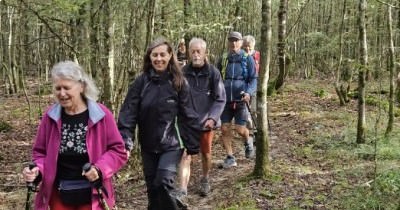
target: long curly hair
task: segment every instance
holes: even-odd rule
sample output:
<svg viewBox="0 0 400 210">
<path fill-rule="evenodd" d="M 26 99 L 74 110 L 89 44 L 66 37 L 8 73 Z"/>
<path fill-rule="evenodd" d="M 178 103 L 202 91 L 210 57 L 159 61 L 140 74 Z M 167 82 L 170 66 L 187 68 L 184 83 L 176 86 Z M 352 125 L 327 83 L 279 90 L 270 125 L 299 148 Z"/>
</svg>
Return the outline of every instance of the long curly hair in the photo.
<svg viewBox="0 0 400 210">
<path fill-rule="evenodd" d="M 184 76 L 180 66 L 178 62 L 172 46 L 170 42 L 165 39 L 165 38 L 161 37 L 156 39 L 152 42 L 150 44 L 148 47 L 144 56 L 143 67 L 142 71 L 146 73 L 147 73 L 153 68 L 151 62 L 150 55 L 153 49 L 157 47 L 162 45 L 166 45 L 168 49 L 167 48 L 168 52 L 172 55 L 169 61 L 167 68 L 168 71 L 172 74 L 173 78 L 173 84 L 174 88 L 178 91 L 182 89 L 181 88 L 184 82 Z"/>
</svg>

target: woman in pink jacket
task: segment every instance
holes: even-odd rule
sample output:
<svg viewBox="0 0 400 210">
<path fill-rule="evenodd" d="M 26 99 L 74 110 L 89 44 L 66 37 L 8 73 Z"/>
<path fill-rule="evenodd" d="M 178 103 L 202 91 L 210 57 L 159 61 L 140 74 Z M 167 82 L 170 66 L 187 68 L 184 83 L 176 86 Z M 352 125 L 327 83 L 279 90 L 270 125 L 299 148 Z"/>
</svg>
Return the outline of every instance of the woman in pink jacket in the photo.
<svg viewBox="0 0 400 210">
<path fill-rule="evenodd" d="M 35 209 L 40 210 L 93 210 L 102 209 L 99 202 L 99 196 L 97 190 L 92 187 L 94 183 L 102 183 L 104 199 L 111 210 L 115 205 L 115 198 L 112 183 L 112 176 L 127 162 L 127 156 L 124 147 L 124 143 L 119 133 L 112 113 L 103 105 L 96 102 L 98 92 L 93 82 L 82 69 L 79 65 L 71 61 L 57 63 L 52 70 L 54 93 L 57 103 L 50 107 L 43 116 L 39 126 L 34 145 L 32 157 L 36 167 L 27 167 L 23 169 L 24 178 L 28 182 L 40 183 L 40 187 L 35 200 Z M 85 171 L 81 169 L 87 162 L 92 165 Z"/>
</svg>

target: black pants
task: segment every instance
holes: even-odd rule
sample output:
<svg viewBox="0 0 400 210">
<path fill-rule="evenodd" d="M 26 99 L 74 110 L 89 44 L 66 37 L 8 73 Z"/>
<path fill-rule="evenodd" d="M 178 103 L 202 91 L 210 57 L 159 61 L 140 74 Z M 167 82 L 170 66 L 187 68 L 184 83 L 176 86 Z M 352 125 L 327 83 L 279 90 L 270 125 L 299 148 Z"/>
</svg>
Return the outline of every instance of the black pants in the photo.
<svg viewBox="0 0 400 210">
<path fill-rule="evenodd" d="M 148 210 L 175 210 L 179 209 L 176 203 L 175 198 L 171 196 L 171 192 L 174 190 L 175 184 L 175 179 L 177 172 L 177 166 L 180 161 L 182 156 L 183 150 L 176 150 L 160 153 L 142 152 L 143 169 L 147 188 L 148 200 Z"/>
</svg>

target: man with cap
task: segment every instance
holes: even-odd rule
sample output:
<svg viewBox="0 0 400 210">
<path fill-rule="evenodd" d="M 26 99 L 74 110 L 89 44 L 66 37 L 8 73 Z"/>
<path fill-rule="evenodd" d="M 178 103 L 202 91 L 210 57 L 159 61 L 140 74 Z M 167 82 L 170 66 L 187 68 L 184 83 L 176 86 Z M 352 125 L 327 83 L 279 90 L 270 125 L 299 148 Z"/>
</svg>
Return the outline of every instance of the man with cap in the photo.
<svg viewBox="0 0 400 210">
<path fill-rule="evenodd" d="M 222 124 L 221 128 L 222 134 L 221 136 L 227 155 L 222 166 L 226 168 L 237 166 L 236 160 L 233 153 L 232 144 L 232 138 L 233 138 L 230 127 L 233 118 L 234 119 L 236 132 L 243 138 L 245 149 L 245 158 L 253 158 L 255 153 L 254 150 L 253 139 L 249 136 L 249 131 L 246 126 L 249 112 L 246 103 L 249 103 L 250 99 L 250 95 L 254 95 L 257 85 L 257 77 L 254 59 L 242 50 L 242 35 L 238 32 L 234 31 L 229 33 L 228 38 L 228 53 L 224 54 L 217 65 L 221 72 L 221 76 L 223 77 L 226 94 L 226 104 L 223 112 L 221 116 L 221 120 Z"/>
</svg>

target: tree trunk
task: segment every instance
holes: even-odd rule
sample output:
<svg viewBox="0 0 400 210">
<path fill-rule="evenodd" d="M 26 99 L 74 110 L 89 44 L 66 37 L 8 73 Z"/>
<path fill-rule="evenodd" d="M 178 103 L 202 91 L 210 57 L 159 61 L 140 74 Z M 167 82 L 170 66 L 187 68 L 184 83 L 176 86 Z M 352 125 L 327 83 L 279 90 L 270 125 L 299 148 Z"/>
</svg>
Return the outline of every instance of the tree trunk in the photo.
<svg viewBox="0 0 400 210">
<path fill-rule="evenodd" d="M 266 177 L 269 172 L 269 149 L 268 126 L 268 118 L 267 93 L 267 89 L 269 77 L 269 70 L 271 51 L 272 46 L 271 43 L 271 0 L 262 0 L 262 9 L 261 14 L 262 18 L 261 31 L 261 54 L 260 73 L 258 80 L 259 81 L 257 89 L 257 114 L 257 118 L 258 132 L 256 136 L 256 160 L 254 169 L 253 174 L 258 177 Z"/>
<path fill-rule="evenodd" d="M 388 22 L 389 42 L 389 58 L 388 56 L 389 62 L 389 70 L 390 74 L 389 81 L 390 86 L 389 97 L 389 104 L 388 119 L 388 123 L 387 128 L 385 134 L 386 136 L 390 133 L 392 132 L 394 119 L 394 70 L 395 72 L 394 65 L 394 59 L 395 61 L 394 51 L 393 32 L 392 27 L 393 23 L 392 18 L 392 11 L 391 6 L 388 5 Z"/>
<path fill-rule="evenodd" d="M 287 74 L 286 57 L 285 53 L 286 49 L 286 33 L 287 11 L 287 0 L 280 0 L 280 4 L 278 14 L 278 39 L 277 50 L 279 66 L 279 71 L 275 84 L 275 90 L 279 91 L 283 87 L 285 78 Z"/>
<path fill-rule="evenodd" d="M 90 14 L 89 29 L 89 38 L 90 42 L 89 55 L 90 67 L 88 68 L 90 73 L 95 80 L 99 82 L 100 75 L 97 70 L 98 66 L 98 60 L 100 56 L 100 45 L 99 41 L 100 41 L 98 36 L 100 23 L 100 17 L 96 9 L 97 7 L 94 1 L 92 1 L 91 4 L 90 8 L 91 8 Z"/>
<path fill-rule="evenodd" d="M 144 49 L 147 49 L 147 47 L 150 43 L 153 38 L 154 34 L 154 22 L 155 22 L 154 18 L 155 14 L 155 10 L 156 0 L 149 0 L 148 3 L 149 7 L 148 5 L 147 9 L 148 7 L 147 22 L 146 24 L 147 28 L 146 40 L 145 44 Z"/>
<path fill-rule="evenodd" d="M 110 0 L 103 0 L 103 22 L 104 26 L 103 33 L 103 39 L 104 49 L 101 54 L 100 62 L 102 74 L 102 79 L 103 91 L 101 97 L 101 101 L 109 108 L 114 111 L 113 97 L 113 82 L 112 82 L 114 74 L 113 69 L 113 62 L 112 55 L 113 57 L 112 42 L 112 25 L 113 23 L 112 14 L 110 10 Z"/>
<path fill-rule="evenodd" d="M 18 84 L 19 84 L 17 79 L 18 79 L 17 71 L 15 65 L 16 65 L 15 58 L 15 45 L 14 30 L 15 32 L 14 25 L 14 16 L 15 8 L 8 6 L 7 5 L 8 30 L 8 38 L 6 43 L 7 49 L 7 56 L 6 61 L 4 64 L 8 81 L 9 87 L 8 93 L 16 93 L 19 91 Z"/>
<path fill-rule="evenodd" d="M 365 21 L 367 4 L 366 0 L 359 0 L 359 14 L 358 18 L 359 30 L 359 60 L 360 64 L 358 80 L 358 114 L 357 135 L 357 139 L 356 141 L 358 144 L 365 143 L 366 128 L 365 99 L 365 90 L 366 76 L 368 60 L 367 48 L 366 25 L 366 19 Z"/>
<path fill-rule="evenodd" d="M 395 96 L 395 100 L 398 104 L 400 101 L 400 80 L 399 78 L 400 74 L 399 76 L 400 70 L 399 68 L 400 66 L 398 65 L 395 66 L 396 74 L 397 75 L 398 75 L 396 86 Z M 397 12 L 397 20 L 396 31 L 399 31 L 400 29 L 400 12 Z M 395 46 L 398 46 L 400 42 L 400 36 L 397 35 L 395 40 L 396 40 Z M 400 0 L 398 0 L 397 3 L 397 7 L 400 7 Z"/>
<path fill-rule="evenodd" d="M 336 75 L 335 84 L 335 90 L 339 98 L 340 106 L 344 106 L 346 102 L 345 101 L 346 96 L 343 95 L 342 93 L 343 93 L 340 89 L 341 68 L 343 57 L 343 38 L 344 26 L 344 22 L 346 11 L 346 0 L 343 0 L 343 5 L 342 14 L 341 23 L 339 31 L 339 41 L 338 39 L 339 45 L 339 50 L 340 50 L 338 66 L 337 67 L 335 77 Z"/>
<path fill-rule="evenodd" d="M 239 29 L 238 30 L 239 21 L 237 20 L 240 20 L 236 18 L 239 17 L 241 12 L 241 1 L 237 1 L 235 8 L 234 17 L 234 22 L 232 23 L 232 27 L 234 31 L 238 31 Z"/>
<path fill-rule="evenodd" d="M 189 13 L 190 4 L 190 0 L 184 0 L 184 5 L 183 9 L 184 17 L 184 26 L 186 29 L 189 28 L 189 24 L 188 21 L 190 17 L 190 11 Z M 185 44 L 186 50 L 186 57 L 188 57 L 189 45 L 189 41 L 190 43 L 191 36 L 190 32 L 186 32 L 184 35 Z M 180 36 L 179 38 L 181 38 Z"/>
<path fill-rule="evenodd" d="M 28 106 L 28 116 L 29 124 L 32 124 L 32 109 L 30 100 L 26 88 L 25 81 L 25 77 L 27 70 L 31 68 L 30 67 L 29 61 L 28 52 L 31 52 L 29 43 L 28 18 L 27 20 L 26 14 L 25 16 L 22 10 L 19 15 L 20 15 L 19 20 L 20 18 L 19 28 L 19 32 L 20 32 L 18 36 L 19 44 L 19 53 L 18 53 L 20 64 L 18 67 L 19 77 L 19 84 L 22 89 L 23 92 Z M 21 5 L 21 8 L 23 8 L 23 5 Z"/>
</svg>

